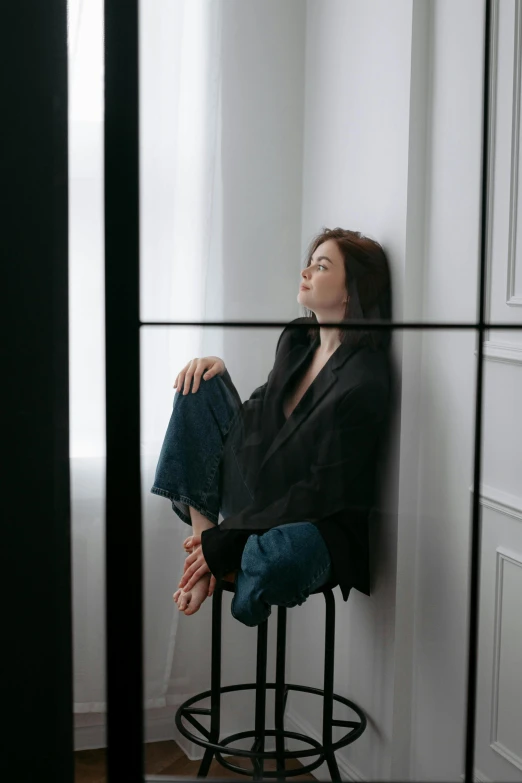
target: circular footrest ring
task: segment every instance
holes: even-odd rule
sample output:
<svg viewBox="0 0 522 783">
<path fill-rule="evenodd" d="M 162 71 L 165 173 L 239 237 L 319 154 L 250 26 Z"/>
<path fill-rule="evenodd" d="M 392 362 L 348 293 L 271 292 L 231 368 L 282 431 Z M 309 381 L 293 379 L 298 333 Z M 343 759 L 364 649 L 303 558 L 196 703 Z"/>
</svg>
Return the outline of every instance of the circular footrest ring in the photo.
<svg viewBox="0 0 522 783">
<path fill-rule="evenodd" d="M 292 732 L 283 731 L 284 736 L 295 738 L 315 745 L 314 749 L 299 751 L 252 751 L 226 746 L 227 738 L 221 743 L 212 742 L 210 738 L 210 732 L 194 718 L 195 714 L 211 715 L 211 708 L 195 708 L 191 710 L 191 705 L 211 696 L 211 689 L 193 696 L 182 703 L 178 708 L 175 714 L 175 723 L 181 734 L 195 743 L 205 748 L 214 750 L 218 754 L 224 751 L 232 755 L 254 759 L 280 759 L 309 757 L 324 752 L 322 745 L 312 738 Z M 330 750 L 335 751 L 355 741 L 366 729 L 367 722 L 365 714 L 359 706 L 346 698 L 334 693 L 333 700 L 343 704 L 353 710 L 358 717 L 359 721 L 347 721 L 332 719 L 332 726 L 350 727 L 350 731 L 339 740 L 331 745 Z M 314 694 L 324 697 L 324 690 L 310 687 L 285 683 L 284 689 Z M 256 690 L 256 683 L 246 683 L 237 685 L 223 686 L 219 689 L 220 694 L 241 690 Z M 203 739 L 192 732 L 183 724 L 183 718 L 190 721 L 207 739 Z M 247 736 L 255 736 L 255 732 L 243 732 L 231 736 L 236 739 Z M 276 730 L 265 730 L 265 736 L 277 736 L 280 732 Z M 276 689 L 276 683 L 266 683 L 266 689 Z M 247 770 L 233 770 L 249 774 Z M 303 774 L 305 770 L 301 768 L 299 774 Z M 314 762 L 313 768 L 320 765 Z"/>
<path fill-rule="evenodd" d="M 309 751 L 309 754 L 315 755 L 319 754 L 319 758 L 315 761 L 307 765 L 291 770 L 285 769 L 285 778 L 304 774 L 313 770 L 320 766 L 325 760 L 322 744 L 319 741 L 300 733 L 289 731 L 280 731 L 273 729 L 268 729 L 264 731 L 265 737 L 272 736 L 283 736 L 283 738 L 292 738 L 313 745 L 317 750 Z M 234 772 L 251 776 L 255 775 L 255 769 L 250 770 L 232 763 L 224 759 L 219 751 L 215 751 L 216 758 L 222 766 Z M 221 745 L 223 746 L 232 741 L 249 737 L 256 738 L 255 730 L 248 731 L 237 733 L 223 739 Z M 263 770 L 263 778 L 275 778 L 279 775 L 281 771 Z M 255 753 L 254 763 L 264 758 L 266 753 L 259 751 L 250 751 L 251 754 Z M 279 759 L 284 761 L 287 757 L 287 750 L 279 754 Z M 226 747 L 222 747 L 222 752 L 225 750 L 233 755 L 238 755 L 230 753 L 233 749 Z M 274 756 L 277 751 L 270 751 Z M 297 751 L 294 754 L 298 753 L 303 754 Z"/>
</svg>

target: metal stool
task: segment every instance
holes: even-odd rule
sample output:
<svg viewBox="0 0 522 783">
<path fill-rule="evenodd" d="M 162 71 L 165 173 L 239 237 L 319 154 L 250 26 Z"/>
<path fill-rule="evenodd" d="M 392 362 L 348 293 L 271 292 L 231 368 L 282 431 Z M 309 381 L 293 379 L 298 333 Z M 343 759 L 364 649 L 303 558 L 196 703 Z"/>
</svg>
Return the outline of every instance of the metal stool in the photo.
<svg viewBox="0 0 522 783">
<path fill-rule="evenodd" d="M 175 714 L 175 723 L 181 734 L 206 749 L 196 777 L 206 777 L 214 755 L 222 766 L 234 772 L 250 776 L 255 780 L 270 778 L 281 780 L 312 771 L 326 761 L 332 781 L 341 781 L 334 751 L 353 742 L 364 732 L 367 722 L 363 710 L 348 699 L 333 693 L 335 626 L 335 600 L 332 590 L 337 583 L 328 583 L 310 594 L 324 593 L 326 605 L 324 674 L 324 689 L 285 683 L 286 631 L 286 607 L 277 606 L 276 683 L 266 683 L 267 643 L 268 618 L 258 626 L 257 649 L 256 682 L 221 687 L 221 637 L 222 591 L 235 592 L 235 583 L 218 578 L 213 595 L 212 616 L 211 689 L 195 695 L 182 703 Z M 288 693 L 292 690 L 323 696 L 323 717 L 322 744 L 312 737 L 284 729 L 284 714 Z M 255 729 L 234 734 L 220 741 L 220 695 L 226 692 L 255 689 Z M 275 729 L 265 729 L 266 688 L 275 688 Z M 357 714 L 358 720 L 333 720 L 333 700 L 343 703 Z M 307 757 L 319 755 L 317 760 L 301 768 L 285 770 L 285 759 Z M 221 757 L 223 752 L 252 760 L 253 770 L 237 766 Z M 301 740 L 313 746 L 310 750 L 286 751 L 285 738 Z M 248 737 L 254 738 L 250 751 L 230 746 L 231 742 Z M 341 726 L 350 728 L 347 734 L 334 744 L 332 740 L 332 726 Z M 276 751 L 264 751 L 266 736 L 275 736 Z M 264 771 L 264 759 L 276 759 L 276 771 Z M 210 732 L 197 719 L 197 715 L 210 715 Z M 192 705 L 210 696 L 211 708 L 199 708 Z M 190 732 L 183 722 L 183 718 L 197 729 L 202 737 Z"/>
</svg>

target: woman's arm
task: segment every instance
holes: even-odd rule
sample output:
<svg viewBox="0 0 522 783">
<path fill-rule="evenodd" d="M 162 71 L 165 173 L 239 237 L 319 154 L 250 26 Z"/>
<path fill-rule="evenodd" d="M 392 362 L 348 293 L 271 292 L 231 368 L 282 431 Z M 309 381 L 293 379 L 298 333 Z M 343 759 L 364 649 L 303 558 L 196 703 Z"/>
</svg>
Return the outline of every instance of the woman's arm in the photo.
<svg viewBox="0 0 522 783">
<path fill-rule="evenodd" d="M 223 380 L 231 392 L 239 406 L 243 405 L 242 404 L 241 398 L 235 386 L 226 367 L 224 372 L 221 376 Z"/>
<path fill-rule="evenodd" d="M 288 487 L 284 494 L 262 508 L 255 501 L 237 514 L 225 518 L 219 526 L 203 531 L 201 539 L 203 551 L 212 573 L 218 576 L 240 567 L 241 554 L 249 534 L 255 533 L 259 534 L 275 526 L 305 519 L 313 523 L 346 509 L 364 510 L 368 503 L 366 481 L 361 481 L 361 477 L 367 470 L 381 432 L 387 409 L 387 391 L 378 384 L 365 384 L 351 389 L 341 403 L 331 430 L 318 445 L 317 458 L 311 466 L 310 473 L 306 478 Z"/>
</svg>

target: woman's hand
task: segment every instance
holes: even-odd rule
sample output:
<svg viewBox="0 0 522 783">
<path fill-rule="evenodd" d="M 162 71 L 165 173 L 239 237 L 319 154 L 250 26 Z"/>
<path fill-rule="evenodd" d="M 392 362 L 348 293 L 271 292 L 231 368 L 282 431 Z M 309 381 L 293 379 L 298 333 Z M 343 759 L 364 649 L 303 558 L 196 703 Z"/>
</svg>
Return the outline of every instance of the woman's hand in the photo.
<svg viewBox="0 0 522 783">
<path fill-rule="evenodd" d="M 186 552 L 190 554 L 194 551 L 195 547 L 193 547 L 193 540 L 194 536 L 190 535 L 183 543 L 183 546 Z M 215 588 L 216 582 L 216 578 L 212 573 L 209 585 L 208 596 L 209 598 L 213 593 Z M 185 560 L 184 569 L 184 573 L 186 572 L 189 566 Z"/>
<path fill-rule="evenodd" d="M 201 545 L 201 536 L 197 535 L 192 535 L 193 552 L 186 558 L 185 565 L 185 572 L 179 583 L 178 587 L 189 591 L 195 583 L 206 573 L 211 572 L 204 557 Z"/>
<path fill-rule="evenodd" d="M 190 536 L 184 540 L 183 545 L 183 549 L 191 555 L 194 550 L 192 540 L 195 536 Z M 216 578 L 213 573 L 210 578 L 210 583 L 209 583 L 207 596 L 210 598 L 216 586 Z M 184 573 L 186 573 L 188 567 L 186 559 L 183 568 Z"/>
<path fill-rule="evenodd" d="M 191 555 L 194 550 L 192 540 L 194 536 L 190 536 L 184 540 L 183 545 L 183 549 Z M 210 578 L 210 583 L 209 583 L 207 596 L 210 597 L 214 591 L 216 584 L 216 578 L 213 573 Z M 188 567 L 186 559 L 183 568 L 183 572 L 185 573 Z"/>
<path fill-rule="evenodd" d="M 192 553 L 193 547 L 192 540 L 193 536 L 191 534 L 183 543 L 183 547 L 187 553 Z"/>
<path fill-rule="evenodd" d="M 187 394 L 190 388 L 192 379 L 194 379 L 192 393 L 196 393 L 199 387 L 202 374 L 206 372 L 202 379 L 207 380 L 216 375 L 223 375 L 226 369 L 223 360 L 216 356 L 210 356 L 202 358 L 195 358 L 188 362 L 175 379 L 174 387 L 179 393 L 183 387 L 183 394 Z"/>
</svg>

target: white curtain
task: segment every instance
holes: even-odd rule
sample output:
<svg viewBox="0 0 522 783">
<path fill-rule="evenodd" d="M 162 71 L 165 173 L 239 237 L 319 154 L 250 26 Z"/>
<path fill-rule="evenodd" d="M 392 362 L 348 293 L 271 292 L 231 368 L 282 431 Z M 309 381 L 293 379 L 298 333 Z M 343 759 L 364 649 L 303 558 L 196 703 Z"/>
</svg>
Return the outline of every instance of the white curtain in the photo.
<svg viewBox="0 0 522 783">
<path fill-rule="evenodd" d="M 145 0 L 140 7 L 140 161 L 141 291 L 140 312 L 142 321 L 198 321 L 222 319 L 221 198 L 220 140 L 221 126 L 221 0 Z M 74 708 L 76 713 L 103 713 L 105 709 L 105 613 L 104 609 L 105 439 L 103 235 L 103 0 L 69 0 L 69 171 L 70 371 L 70 452 L 71 458 L 74 660 Z M 210 354 L 223 355 L 220 330 L 185 327 L 141 327 L 141 434 L 142 504 L 144 531 L 145 708 L 163 707 L 169 683 L 179 614 L 172 599 L 184 563 L 181 543 L 190 530 L 174 514 L 167 500 L 150 494 L 159 451 L 172 408 L 175 376 L 191 357 Z"/>
</svg>

